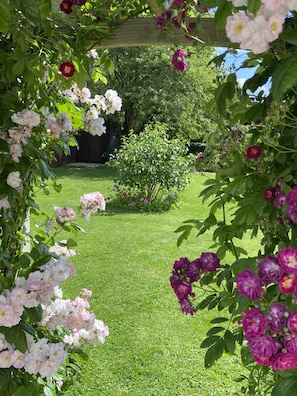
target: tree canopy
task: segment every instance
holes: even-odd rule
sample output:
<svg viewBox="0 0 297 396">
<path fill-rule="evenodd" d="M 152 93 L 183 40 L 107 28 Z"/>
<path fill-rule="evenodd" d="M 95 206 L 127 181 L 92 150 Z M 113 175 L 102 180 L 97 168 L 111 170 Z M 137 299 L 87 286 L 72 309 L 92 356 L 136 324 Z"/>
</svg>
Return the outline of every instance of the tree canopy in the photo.
<svg viewBox="0 0 297 396">
<path fill-rule="evenodd" d="M 115 72 L 108 77 L 108 87 L 117 90 L 123 101 L 122 112 L 118 119 L 124 135 L 132 129 L 136 132 L 140 132 L 148 122 L 158 122 L 167 124 L 171 135 L 193 140 L 199 140 L 207 133 L 216 128 L 217 119 L 209 105 L 217 85 L 218 70 L 210 66 L 206 69 L 205 65 L 209 63 L 214 56 L 214 50 L 209 48 L 199 48 L 193 47 L 185 50 L 189 67 L 184 73 L 172 68 L 171 60 L 174 49 L 170 47 L 157 47 L 138 47 L 109 49 L 104 52 L 111 58 L 115 65 Z"/>
</svg>

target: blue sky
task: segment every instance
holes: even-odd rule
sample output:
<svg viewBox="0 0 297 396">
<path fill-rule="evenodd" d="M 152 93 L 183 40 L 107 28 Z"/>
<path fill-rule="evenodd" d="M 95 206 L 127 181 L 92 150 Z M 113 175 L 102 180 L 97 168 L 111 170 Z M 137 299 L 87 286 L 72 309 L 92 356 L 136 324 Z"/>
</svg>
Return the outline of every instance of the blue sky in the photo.
<svg viewBox="0 0 297 396">
<path fill-rule="evenodd" d="M 231 54 L 228 53 L 225 57 L 226 68 L 229 69 L 229 67 L 234 67 L 235 69 L 239 68 L 242 63 L 247 57 L 247 51 L 241 50 L 237 50 L 237 52 L 235 55 Z M 236 72 L 237 78 L 238 83 L 242 86 L 246 80 L 253 76 L 254 72 L 255 72 L 256 68 L 244 68 L 242 69 L 241 69 Z M 219 55 L 225 52 L 227 48 L 217 47 L 215 49 Z M 267 93 L 269 92 L 269 84 L 267 84 L 261 88 L 264 90 L 266 94 Z"/>
</svg>

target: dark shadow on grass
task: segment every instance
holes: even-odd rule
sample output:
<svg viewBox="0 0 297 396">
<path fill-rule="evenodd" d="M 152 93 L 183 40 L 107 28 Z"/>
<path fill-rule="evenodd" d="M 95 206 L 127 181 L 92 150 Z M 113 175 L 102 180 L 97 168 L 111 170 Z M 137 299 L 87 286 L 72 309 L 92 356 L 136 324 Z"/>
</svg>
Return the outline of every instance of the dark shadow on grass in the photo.
<svg viewBox="0 0 297 396">
<path fill-rule="evenodd" d="M 154 211 L 147 211 L 143 210 L 143 211 L 131 208 L 125 207 L 120 207 L 116 205 L 111 201 L 107 200 L 106 203 L 106 208 L 105 215 L 112 216 L 119 214 L 143 215 L 160 214 L 174 210 L 174 208 L 170 208 L 166 210 Z"/>
<path fill-rule="evenodd" d="M 101 166 L 92 167 L 88 166 L 66 166 L 55 168 L 53 172 L 57 177 L 59 179 L 65 177 L 69 177 L 72 179 L 92 179 L 90 178 L 99 179 L 110 179 L 112 183 L 116 175 L 116 170 L 107 166 L 103 165 Z"/>
</svg>

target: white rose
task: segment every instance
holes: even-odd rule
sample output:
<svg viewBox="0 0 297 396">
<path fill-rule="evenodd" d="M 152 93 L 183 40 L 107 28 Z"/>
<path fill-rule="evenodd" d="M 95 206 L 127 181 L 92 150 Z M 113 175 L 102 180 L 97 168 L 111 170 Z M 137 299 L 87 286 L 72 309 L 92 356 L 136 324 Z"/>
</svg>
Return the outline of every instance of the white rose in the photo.
<svg viewBox="0 0 297 396">
<path fill-rule="evenodd" d="M 7 184 L 13 188 L 19 188 L 23 185 L 22 184 L 20 176 L 20 172 L 18 171 L 12 171 L 14 172 L 10 172 L 7 178 Z"/>
</svg>

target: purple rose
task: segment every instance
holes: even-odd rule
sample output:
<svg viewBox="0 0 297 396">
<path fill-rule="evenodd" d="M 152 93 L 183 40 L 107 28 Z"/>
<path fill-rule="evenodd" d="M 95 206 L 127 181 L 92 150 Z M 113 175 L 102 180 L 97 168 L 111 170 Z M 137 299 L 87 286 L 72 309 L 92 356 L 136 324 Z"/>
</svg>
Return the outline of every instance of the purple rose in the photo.
<svg viewBox="0 0 297 396">
<path fill-rule="evenodd" d="M 269 358 L 278 352 L 278 351 L 280 347 L 280 343 L 274 339 L 268 334 L 264 334 L 260 336 L 249 340 L 248 341 L 248 346 L 254 355 L 260 358 Z"/>
<path fill-rule="evenodd" d="M 295 311 L 291 311 L 288 318 L 288 322 L 287 324 L 290 331 L 291 332 L 295 334 L 297 334 L 297 312 Z"/>
<path fill-rule="evenodd" d="M 186 299 L 187 299 L 188 295 L 190 295 L 192 291 L 192 288 L 190 284 L 184 281 L 178 281 L 180 282 L 176 282 L 173 286 L 173 289 L 175 293 L 179 300 Z"/>
<path fill-rule="evenodd" d="M 187 298 L 185 299 L 180 299 L 179 301 L 181 309 L 181 310 L 183 313 L 193 315 L 195 313 L 195 309 L 189 300 Z"/>
<path fill-rule="evenodd" d="M 170 283 L 172 288 L 174 288 L 175 285 L 179 282 L 181 278 L 179 273 L 175 271 L 172 271 L 172 274 L 170 278 L 169 277 Z"/>
<path fill-rule="evenodd" d="M 294 354 L 289 352 L 285 353 L 279 352 L 281 353 L 276 354 L 272 360 L 272 369 L 275 370 L 291 370 L 295 368 L 297 364 L 297 355 Z"/>
<path fill-rule="evenodd" d="M 296 355 L 297 357 L 297 337 L 294 337 L 289 340 L 286 340 L 284 343 L 284 345 L 287 351 Z"/>
<path fill-rule="evenodd" d="M 202 253 L 200 259 L 199 259 L 202 269 L 209 272 L 215 272 L 220 265 L 220 261 L 218 257 L 215 253 L 207 252 L 206 253 Z"/>
<path fill-rule="evenodd" d="M 292 221 L 296 221 L 297 219 L 297 186 L 295 186 L 287 195 L 286 197 L 287 211 L 289 217 Z"/>
<path fill-rule="evenodd" d="M 287 247 L 278 252 L 278 262 L 285 273 L 297 275 L 297 250 L 296 250 L 291 247 Z"/>
<path fill-rule="evenodd" d="M 182 270 L 187 265 L 189 261 L 188 258 L 184 257 L 180 258 L 180 259 L 175 261 L 173 267 L 173 269 L 179 271 L 177 270 Z"/>
<path fill-rule="evenodd" d="M 268 257 L 259 260 L 259 265 L 258 274 L 263 284 L 266 285 L 273 283 L 280 280 L 283 273 L 283 271 L 278 262 L 276 258 L 272 256 L 268 256 Z"/>
<path fill-rule="evenodd" d="M 243 320 L 241 321 L 246 338 L 249 339 L 253 337 L 258 337 L 263 334 L 264 334 L 266 327 L 266 322 L 265 318 L 260 312 L 258 308 L 253 308 L 248 311 L 244 316 Z"/>
<path fill-rule="evenodd" d="M 286 204 L 286 195 L 281 193 L 280 193 L 276 195 L 273 202 L 274 207 L 279 208 L 280 208 Z"/>
<path fill-rule="evenodd" d="M 261 295 L 261 279 L 250 271 L 250 269 L 245 269 L 244 271 L 237 274 L 236 279 L 238 292 L 244 297 L 250 299 L 254 301 L 259 300 Z"/>
<path fill-rule="evenodd" d="M 270 306 L 268 314 L 266 316 L 266 321 L 272 333 L 278 333 L 286 327 L 287 323 L 288 312 L 287 308 L 284 304 L 280 303 L 274 303 Z"/>
<path fill-rule="evenodd" d="M 200 272 L 202 268 L 199 258 L 189 263 L 186 269 L 186 276 L 189 278 L 190 282 L 194 282 L 199 280 L 200 276 Z"/>
</svg>

